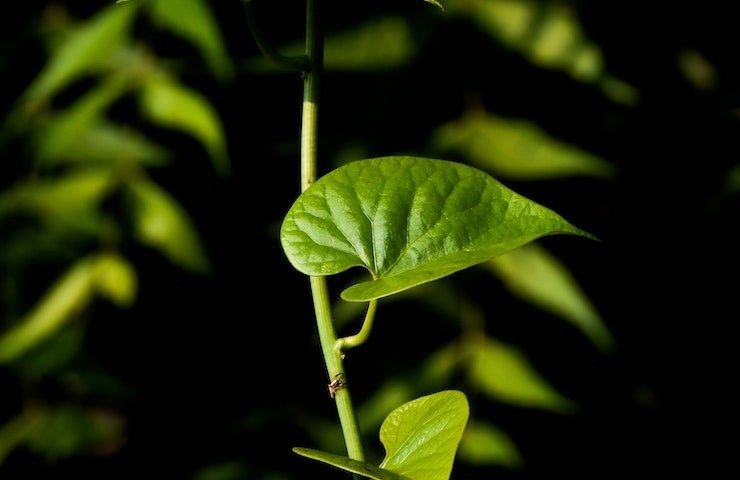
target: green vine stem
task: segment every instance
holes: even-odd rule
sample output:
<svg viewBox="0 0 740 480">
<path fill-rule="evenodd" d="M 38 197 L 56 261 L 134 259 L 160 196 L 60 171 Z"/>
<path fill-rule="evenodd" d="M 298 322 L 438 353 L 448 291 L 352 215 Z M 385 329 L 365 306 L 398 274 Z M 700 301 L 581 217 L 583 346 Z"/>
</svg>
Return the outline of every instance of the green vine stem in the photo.
<svg viewBox="0 0 740 480">
<path fill-rule="evenodd" d="M 368 305 L 368 308 L 360 331 L 354 335 L 338 339 L 335 345 L 335 350 L 341 355 L 343 351 L 362 345 L 368 338 L 371 332 L 377 306 L 377 300 L 371 300 Z"/>
<path fill-rule="evenodd" d="M 364 456 L 359 428 L 347 386 L 347 378 L 344 371 L 341 353 L 334 349 L 337 339 L 331 309 L 331 305 L 325 278 L 312 276 L 310 281 L 320 342 L 330 381 L 340 378 L 343 386 L 335 391 L 334 396 L 349 458 L 357 460 L 364 460 Z M 301 134 L 301 187 L 304 192 L 316 180 L 317 160 L 317 140 L 319 93 L 319 82 L 323 64 L 323 36 L 318 23 L 318 4 L 320 0 L 307 0 L 306 21 L 306 54 L 312 67 L 308 72 L 304 73 L 304 89 Z"/>
</svg>

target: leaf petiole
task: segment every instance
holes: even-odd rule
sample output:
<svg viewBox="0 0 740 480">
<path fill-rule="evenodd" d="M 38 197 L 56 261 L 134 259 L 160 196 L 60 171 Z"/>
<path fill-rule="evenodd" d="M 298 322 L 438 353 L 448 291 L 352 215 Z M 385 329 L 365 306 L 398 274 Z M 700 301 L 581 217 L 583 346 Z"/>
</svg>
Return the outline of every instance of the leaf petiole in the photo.
<svg viewBox="0 0 740 480">
<path fill-rule="evenodd" d="M 338 339 L 335 344 L 335 351 L 340 355 L 342 355 L 344 351 L 362 345 L 368 338 L 371 332 L 377 307 L 377 300 L 370 300 L 362 326 L 359 332 L 354 335 Z"/>
</svg>

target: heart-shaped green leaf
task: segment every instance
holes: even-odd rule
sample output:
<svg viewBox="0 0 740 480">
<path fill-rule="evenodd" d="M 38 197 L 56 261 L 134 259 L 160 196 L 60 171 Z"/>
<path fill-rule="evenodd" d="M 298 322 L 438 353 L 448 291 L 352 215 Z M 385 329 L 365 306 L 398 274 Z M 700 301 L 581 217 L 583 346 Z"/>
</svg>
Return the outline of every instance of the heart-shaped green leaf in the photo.
<svg viewBox="0 0 740 480">
<path fill-rule="evenodd" d="M 320 276 L 336 274 L 355 266 L 364 266 L 372 273 L 374 280 L 355 285 L 342 292 L 342 298 L 349 301 L 364 301 L 387 296 L 448 275 L 502 254 L 544 235 L 563 233 L 592 237 L 550 210 L 510 190 L 484 172 L 462 164 L 415 157 L 385 157 L 354 162 L 337 169 L 319 180 L 301 195 L 288 212 L 281 229 L 282 244 L 288 258 L 295 268 L 308 275 Z"/>
<path fill-rule="evenodd" d="M 362 461 L 354 460 L 347 457 L 333 454 L 313 449 L 296 447 L 292 450 L 297 454 L 330 465 L 342 470 L 368 478 L 376 480 L 404 480 L 404 477 Z"/>
<path fill-rule="evenodd" d="M 386 457 L 379 467 L 395 472 L 412 480 L 447 480 L 450 475 L 455 454 L 469 416 L 468 402 L 464 394 L 458 391 L 444 391 L 416 399 L 403 405 L 392 412 L 383 423 L 380 432 L 380 438 L 386 450 Z"/>
</svg>

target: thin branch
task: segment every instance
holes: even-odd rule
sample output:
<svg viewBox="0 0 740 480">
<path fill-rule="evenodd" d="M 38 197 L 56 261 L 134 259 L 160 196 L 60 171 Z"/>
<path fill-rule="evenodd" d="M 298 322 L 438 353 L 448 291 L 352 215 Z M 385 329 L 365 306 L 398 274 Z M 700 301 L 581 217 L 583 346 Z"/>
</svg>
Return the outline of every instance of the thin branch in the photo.
<svg viewBox="0 0 740 480">
<path fill-rule="evenodd" d="M 254 39 L 259 49 L 264 56 L 277 65 L 288 70 L 299 72 L 308 72 L 311 68 L 311 61 L 307 55 L 287 56 L 280 53 L 268 43 L 262 35 L 255 18 L 252 8 L 252 0 L 242 0 L 248 24 Z"/>
</svg>

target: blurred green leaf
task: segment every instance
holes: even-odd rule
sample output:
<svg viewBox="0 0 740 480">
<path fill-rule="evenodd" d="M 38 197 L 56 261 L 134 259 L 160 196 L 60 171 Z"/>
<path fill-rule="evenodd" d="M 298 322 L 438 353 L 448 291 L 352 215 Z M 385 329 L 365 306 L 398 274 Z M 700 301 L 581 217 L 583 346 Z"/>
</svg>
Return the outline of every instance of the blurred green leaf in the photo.
<svg viewBox="0 0 740 480">
<path fill-rule="evenodd" d="M 603 89 L 611 100 L 630 105 L 638 100 L 638 92 L 632 87 L 620 80 L 611 78 L 605 70 L 601 49 L 587 38 L 575 13 L 570 5 L 561 1 L 542 2 L 537 0 L 450 0 L 447 5 L 449 12 L 467 16 L 477 23 L 481 28 L 507 47 L 517 52 L 541 68 L 563 70 L 579 81 L 591 83 Z M 619 90 L 609 88 L 612 82 L 619 82 L 625 87 Z M 606 88 L 601 87 L 603 78 L 611 79 Z"/>
<path fill-rule="evenodd" d="M 366 22 L 350 30 L 329 35 L 325 42 L 325 66 L 326 70 L 341 71 L 389 70 L 404 64 L 414 55 L 416 48 L 406 20 L 399 17 L 388 17 Z"/>
<path fill-rule="evenodd" d="M 128 87 L 128 76 L 123 74 L 111 75 L 94 89 L 87 93 L 65 111 L 57 115 L 42 127 L 35 144 L 38 152 L 39 161 L 43 163 L 54 163 L 69 156 L 74 154 L 74 147 L 80 143 L 81 139 L 92 127 L 96 123 L 100 122 L 103 114 L 113 103 L 125 93 Z"/>
<path fill-rule="evenodd" d="M 228 77 L 232 75 L 232 66 L 225 48 L 221 34 L 216 21 L 207 2 L 203 0 L 149 0 L 147 4 L 154 20 L 163 27 L 192 43 L 199 49 L 213 71 L 221 77 Z"/>
<path fill-rule="evenodd" d="M 157 249 L 173 262 L 185 268 L 198 272 L 202 272 L 208 270 L 208 262 L 194 225 L 186 212 L 171 195 L 152 182 L 142 179 L 138 179 L 129 184 L 128 193 L 131 200 L 134 230 L 138 240 L 144 244 Z"/>
<path fill-rule="evenodd" d="M 575 407 L 571 401 L 563 397 L 546 382 L 539 375 L 520 352 L 512 347 L 491 339 L 481 341 L 473 347 L 469 375 L 472 382 L 491 398 L 523 407 L 547 409 L 563 413 L 570 413 Z"/>
<path fill-rule="evenodd" d="M 168 152 L 136 131 L 103 121 L 98 121 L 76 136 L 68 139 L 68 144 L 62 154 L 45 160 L 46 164 L 54 165 L 63 163 L 86 164 L 100 164 L 116 166 L 121 166 L 132 163 L 147 167 L 161 166 L 167 164 L 169 160 Z"/>
<path fill-rule="evenodd" d="M 399 17 L 385 17 L 368 21 L 350 29 L 328 34 L 325 40 L 324 57 L 324 70 L 342 72 L 385 71 L 400 67 L 408 62 L 416 52 L 416 45 L 406 19 Z M 279 68 L 266 58 L 261 56 L 248 61 L 248 67 L 257 72 L 268 72 L 279 71 Z M 286 54 L 295 55 L 302 54 L 305 47 L 302 42 L 281 47 Z"/>
<path fill-rule="evenodd" d="M 455 454 L 469 416 L 468 402 L 464 394 L 458 391 L 444 391 L 416 399 L 399 407 L 388 416 L 381 427 L 380 438 L 386 450 L 386 456 L 380 467 L 397 473 L 412 480 L 447 480 L 450 475 Z"/>
<path fill-rule="evenodd" d="M 0 363 L 6 363 L 19 357 L 56 332 L 89 304 L 95 293 L 100 294 L 122 305 L 129 304 L 133 298 L 136 283 L 132 268 L 120 257 L 110 254 L 100 254 L 80 260 L 52 286 L 31 311 L 0 336 Z"/>
<path fill-rule="evenodd" d="M 483 172 L 463 164 L 413 157 L 386 157 L 355 162 L 339 168 L 317 181 L 299 197 L 286 216 L 281 229 L 281 242 L 288 258 L 295 268 L 308 275 L 332 275 L 356 266 L 365 266 L 376 279 L 352 286 L 342 293 L 342 298 L 351 301 L 365 301 L 390 295 L 435 280 L 502 254 L 541 236 L 560 233 L 588 236 L 555 213 L 513 192 Z"/>
<path fill-rule="evenodd" d="M 433 140 L 435 146 L 443 151 L 452 151 L 463 155 L 465 159 L 478 166 L 508 178 L 524 180 L 556 178 L 574 175 L 585 175 L 609 179 L 615 173 L 612 165 L 593 155 L 551 137 L 537 127 L 526 121 L 504 119 L 490 114 L 469 114 L 458 120 L 443 125 L 435 132 Z"/>
<path fill-rule="evenodd" d="M 567 320 L 584 333 L 602 350 L 609 351 L 614 347 L 614 339 L 602 321 L 600 316 L 567 268 L 554 257 L 541 247 L 535 244 L 528 244 L 507 254 L 487 262 L 486 266 L 496 274 L 513 294 L 541 308 Z"/>
<path fill-rule="evenodd" d="M 96 209 L 114 185 L 114 173 L 107 169 L 80 169 L 69 173 L 59 178 L 49 179 L 31 180 L 16 186 L 0 195 L 0 220 L 4 216 L 14 212 L 21 211 L 49 217 L 64 218 L 73 222 L 77 220 L 77 216 L 87 211 Z"/>
<path fill-rule="evenodd" d="M 692 49 L 684 49 L 677 54 L 677 64 L 679 69 L 685 78 L 698 90 L 710 90 L 716 86 L 718 79 L 717 71 L 710 61 L 706 57 L 696 50 Z"/>
<path fill-rule="evenodd" d="M 24 95 L 25 99 L 36 105 L 46 101 L 62 89 L 74 81 L 90 72 L 102 60 L 109 56 L 122 42 L 126 36 L 136 11 L 136 5 L 121 6 L 111 5 L 101 11 L 72 32 L 61 47 L 57 49 L 45 68 L 31 85 Z"/>
<path fill-rule="evenodd" d="M 141 105 L 143 114 L 153 122 L 164 127 L 179 130 L 192 136 L 203 144 L 209 153 L 216 169 L 222 174 L 229 171 L 229 161 L 226 149 L 222 124 L 215 110 L 205 97 L 195 91 L 164 78 L 157 78 L 148 82 L 141 91 Z"/>
<path fill-rule="evenodd" d="M 23 414 L 11 419 L 4 424 L 0 426 L 0 464 L 1 466 L 7 456 L 11 452 L 27 438 L 41 418 L 37 409 L 29 409 Z"/>
<path fill-rule="evenodd" d="M 523 462 L 520 454 L 511 438 L 505 432 L 486 422 L 476 421 L 468 424 L 459 446 L 459 456 L 460 460 L 474 465 L 501 466 L 512 469 L 521 468 Z"/>
<path fill-rule="evenodd" d="M 238 462 L 225 462 L 206 467 L 198 471 L 194 476 L 193 480 L 242 480 L 250 477 L 244 465 Z"/>
<path fill-rule="evenodd" d="M 292 449 L 298 455 L 330 465 L 342 470 L 376 480 L 404 480 L 405 477 L 400 476 L 394 473 L 375 466 L 369 463 L 355 460 L 342 456 L 307 448 L 296 447 Z"/>
<path fill-rule="evenodd" d="M 91 451 L 96 447 L 100 448 L 104 444 L 117 444 L 121 442 L 123 430 L 123 419 L 117 414 L 111 411 L 101 410 L 85 410 L 71 405 L 56 407 L 42 411 L 40 417 L 29 433 L 24 443 L 32 450 L 50 459 L 57 459 Z"/>
<path fill-rule="evenodd" d="M 42 343 L 17 360 L 15 366 L 21 373 L 22 377 L 27 379 L 36 380 L 64 369 L 79 351 L 83 343 L 86 329 L 80 324 L 70 324 L 63 327 L 60 332 L 52 337 L 49 341 Z"/>
<path fill-rule="evenodd" d="M 120 307 L 128 307 L 133 303 L 136 297 L 138 283 L 136 273 L 132 265 L 120 256 L 109 254 L 102 254 L 97 256 L 94 268 L 96 293 L 106 298 Z"/>
</svg>

